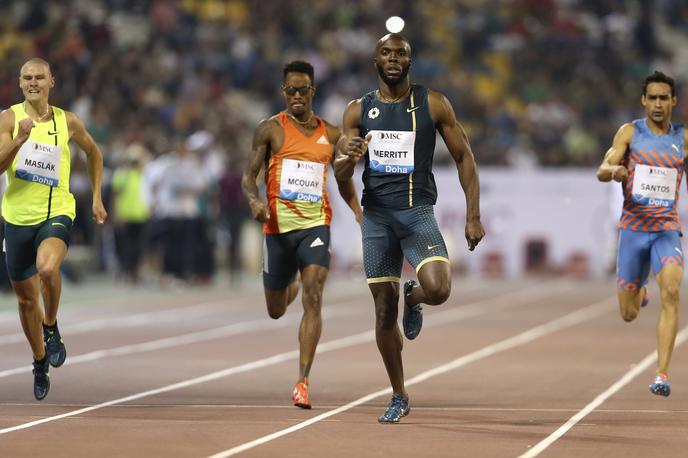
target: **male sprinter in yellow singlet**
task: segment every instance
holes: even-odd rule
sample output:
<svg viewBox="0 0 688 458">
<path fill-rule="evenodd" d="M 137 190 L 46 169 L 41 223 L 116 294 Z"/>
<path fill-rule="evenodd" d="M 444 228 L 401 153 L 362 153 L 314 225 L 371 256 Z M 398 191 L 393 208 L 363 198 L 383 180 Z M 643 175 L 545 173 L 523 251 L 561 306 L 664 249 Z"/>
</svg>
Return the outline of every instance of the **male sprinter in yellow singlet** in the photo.
<svg viewBox="0 0 688 458">
<path fill-rule="evenodd" d="M 21 324 L 33 352 L 34 395 L 39 401 L 46 397 L 50 388 L 49 366 L 58 367 L 65 363 L 66 351 L 57 327 L 57 314 L 61 291 L 60 267 L 66 254 L 70 238 L 70 230 L 75 214 L 75 200 L 69 190 L 70 158 L 69 140 L 74 141 L 86 153 L 93 198 L 93 215 L 97 224 L 103 224 L 107 216 L 101 199 L 102 153 L 78 116 L 48 104 L 49 93 L 55 82 L 48 63 L 41 58 L 32 58 L 21 67 L 19 82 L 25 100 L 0 113 L 0 173 L 7 171 L 8 187 L 2 200 L 2 213 L 6 222 L 4 247 L 6 254 L 8 273 L 18 301 Z M 38 304 L 42 294 L 45 311 Z"/>
<path fill-rule="evenodd" d="M 283 70 L 283 93 L 287 105 L 286 110 L 260 122 L 254 133 L 252 150 L 242 181 L 242 188 L 247 198 L 254 218 L 262 223 L 265 236 L 263 277 L 266 300 L 269 316 L 276 319 L 282 316 L 299 291 L 299 270 L 303 287 L 302 301 L 304 311 L 299 331 L 300 353 L 299 377 L 291 397 L 295 406 L 311 409 L 308 390 L 308 378 L 322 326 L 321 317 L 322 294 L 329 267 L 330 222 L 332 213 L 326 188 L 327 169 L 334 159 L 334 146 L 341 136 L 341 130 L 312 113 L 312 99 L 315 93 L 313 66 L 306 62 L 297 61 L 287 64 Z M 362 213 L 352 180 L 348 178 L 337 182 L 339 191 L 360 222 Z M 260 198 L 256 182 L 259 172 L 266 167 L 267 204 Z"/>
</svg>

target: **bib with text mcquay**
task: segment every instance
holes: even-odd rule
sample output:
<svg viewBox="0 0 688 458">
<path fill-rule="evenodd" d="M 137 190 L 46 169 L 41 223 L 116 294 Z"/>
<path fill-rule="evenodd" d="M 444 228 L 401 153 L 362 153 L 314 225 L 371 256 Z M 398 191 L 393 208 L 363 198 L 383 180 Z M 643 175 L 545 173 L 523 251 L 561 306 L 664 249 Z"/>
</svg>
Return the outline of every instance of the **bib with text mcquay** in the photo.
<svg viewBox="0 0 688 458">
<path fill-rule="evenodd" d="M 410 131 L 392 131 L 370 130 L 371 138 L 368 143 L 369 161 L 370 168 L 375 171 L 390 174 L 409 174 L 413 173 L 414 167 L 414 149 L 416 132 Z"/>
<path fill-rule="evenodd" d="M 59 184 L 60 171 L 61 147 L 48 145 L 32 141 L 26 141 L 19 150 L 17 159 L 15 177 L 24 180 L 49 186 L 57 187 Z"/>
<path fill-rule="evenodd" d="M 675 199 L 677 176 L 677 170 L 674 168 L 668 168 L 637 164 L 635 167 L 635 173 L 632 191 L 632 200 L 643 205 L 654 207 L 669 207 L 673 206 Z"/>
<path fill-rule="evenodd" d="M 282 160 L 282 168 L 280 182 L 280 198 L 293 201 L 297 201 L 319 202 L 323 198 L 324 164 L 312 162 L 289 159 Z"/>
</svg>

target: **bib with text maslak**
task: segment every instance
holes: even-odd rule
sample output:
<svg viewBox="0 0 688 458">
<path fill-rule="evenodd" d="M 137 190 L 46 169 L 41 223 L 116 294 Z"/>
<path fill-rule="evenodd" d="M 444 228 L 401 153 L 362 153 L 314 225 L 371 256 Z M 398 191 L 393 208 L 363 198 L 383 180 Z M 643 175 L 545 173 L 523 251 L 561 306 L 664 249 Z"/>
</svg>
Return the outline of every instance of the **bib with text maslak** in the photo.
<svg viewBox="0 0 688 458">
<path fill-rule="evenodd" d="M 324 164 L 312 162 L 289 159 L 282 160 L 282 167 L 280 181 L 280 198 L 292 201 L 297 201 L 319 202 L 323 196 L 323 179 L 325 171 Z"/>
<path fill-rule="evenodd" d="M 55 187 L 59 186 L 61 149 L 59 146 L 53 146 L 31 141 L 26 141 L 21 147 L 18 153 L 18 159 L 16 167 L 15 176 L 20 179 L 36 183 Z"/>
<path fill-rule="evenodd" d="M 370 168 L 378 172 L 390 174 L 412 174 L 414 170 L 414 148 L 416 136 L 416 132 L 410 131 L 394 131 L 370 130 L 371 137 L 368 146 Z"/>
<path fill-rule="evenodd" d="M 633 201 L 646 206 L 657 207 L 670 207 L 674 204 L 675 200 L 677 177 L 678 172 L 675 168 L 657 167 L 640 164 L 636 164 L 635 169 L 635 177 L 632 187 L 632 197 Z"/>
</svg>

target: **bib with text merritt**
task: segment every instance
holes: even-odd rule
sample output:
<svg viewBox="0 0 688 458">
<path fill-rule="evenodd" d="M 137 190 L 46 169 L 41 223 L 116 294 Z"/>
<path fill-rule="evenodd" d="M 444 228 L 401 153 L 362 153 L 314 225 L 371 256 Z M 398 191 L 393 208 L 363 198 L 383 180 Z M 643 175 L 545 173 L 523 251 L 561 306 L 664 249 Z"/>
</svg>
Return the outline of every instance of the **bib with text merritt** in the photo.
<svg viewBox="0 0 688 458">
<path fill-rule="evenodd" d="M 59 184 L 61 151 L 61 147 L 48 145 L 32 141 L 26 141 L 21 147 L 18 153 L 15 176 L 20 179 L 49 186 L 57 187 Z"/>
<path fill-rule="evenodd" d="M 413 173 L 414 167 L 414 148 L 416 132 L 410 131 L 392 131 L 370 130 L 371 138 L 368 144 L 369 160 L 370 168 L 379 172 L 391 174 L 409 174 Z"/>
<path fill-rule="evenodd" d="M 671 207 L 674 203 L 676 190 L 677 176 L 677 170 L 673 168 L 660 167 L 637 164 L 635 167 L 635 174 L 632 189 L 632 200 L 643 205 L 655 207 Z"/>
<path fill-rule="evenodd" d="M 290 159 L 284 159 L 282 162 L 282 168 L 280 182 L 280 198 L 293 201 L 297 200 L 302 201 L 317 202 L 321 200 L 323 196 L 324 164 Z"/>
</svg>

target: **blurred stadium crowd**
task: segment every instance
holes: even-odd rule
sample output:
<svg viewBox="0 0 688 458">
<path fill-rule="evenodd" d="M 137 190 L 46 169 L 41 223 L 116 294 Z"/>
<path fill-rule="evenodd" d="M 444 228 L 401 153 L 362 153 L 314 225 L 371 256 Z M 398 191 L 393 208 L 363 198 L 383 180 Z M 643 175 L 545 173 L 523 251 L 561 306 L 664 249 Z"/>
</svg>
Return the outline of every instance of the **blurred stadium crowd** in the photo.
<svg viewBox="0 0 688 458">
<path fill-rule="evenodd" d="M 453 103 L 460 121 L 466 127 L 479 164 L 517 168 L 545 166 L 591 166 L 597 164 L 619 125 L 641 115 L 639 101 L 642 79 L 657 68 L 678 79 L 679 103 L 674 119 L 688 119 L 688 3 L 684 0 L 362 0 L 358 1 L 252 0 L 0 0 L 0 108 L 22 100 L 17 81 L 20 66 L 30 55 L 48 59 L 57 82 L 50 103 L 76 112 L 105 152 L 111 230 L 96 235 L 90 224 L 89 190 L 83 155 L 74 155 L 72 190 L 79 203 L 74 242 L 100 246 L 100 268 L 119 266 L 127 278 L 136 279 L 132 268 L 146 247 L 160 247 L 162 270 L 176 278 L 208 280 L 214 274 L 218 240 L 227 250 L 228 265 L 238 273 L 242 267 L 237 252 L 242 223 L 249 217 L 241 196 L 240 175 L 257 121 L 284 108 L 280 90 L 282 65 L 297 58 L 312 62 L 316 70 L 315 111 L 337 125 L 347 102 L 376 87 L 371 53 L 389 15 L 399 15 L 407 22 L 403 33 L 413 46 L 412 80 L 444 92 Z M 446 151 L 437 150 L 437 163 L 449 162 Z M 121 240 L 142 240 L 132 246 Z"/>
</svg>

